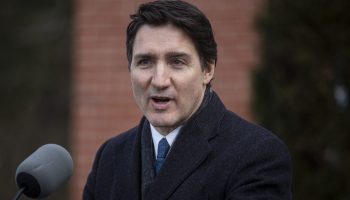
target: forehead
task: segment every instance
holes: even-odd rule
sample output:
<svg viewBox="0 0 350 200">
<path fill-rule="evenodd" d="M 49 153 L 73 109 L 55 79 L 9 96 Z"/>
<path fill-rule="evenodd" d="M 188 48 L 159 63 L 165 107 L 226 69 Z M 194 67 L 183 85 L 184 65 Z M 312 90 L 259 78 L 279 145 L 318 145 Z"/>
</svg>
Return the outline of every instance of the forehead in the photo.
<svg viewBox="0 0 350 200">
<path fill-rule="evenodd" d="M 170 24 L 160 26 L 146 25 L 141 26 L 136 35 L 133 48 L 133 52 L 134 56 L 137 54 L 151 53 L 155 54 L 165 52 L 172 52 L 181 51 L 190 54 L 197 54 L 195 47 L 190 37 L 183 31 L 179 28 L 175 26 Z"/>
</svg>

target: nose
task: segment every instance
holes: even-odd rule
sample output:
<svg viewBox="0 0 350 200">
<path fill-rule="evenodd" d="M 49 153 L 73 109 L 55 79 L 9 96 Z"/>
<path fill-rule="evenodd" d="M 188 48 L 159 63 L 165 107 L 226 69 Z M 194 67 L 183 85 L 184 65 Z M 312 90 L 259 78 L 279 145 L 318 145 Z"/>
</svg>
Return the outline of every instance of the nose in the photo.
<svg viewBox="0 0 350 200">
<path fill-rule="evenodd" d="M 165 64 L 161 64 L 160 62 L 154 69 L 152 80 L 151 82 L 152 86 L 156 88 L 157 89 L 164 89 L 170 86 L 170 75 Z"/>
</svg>

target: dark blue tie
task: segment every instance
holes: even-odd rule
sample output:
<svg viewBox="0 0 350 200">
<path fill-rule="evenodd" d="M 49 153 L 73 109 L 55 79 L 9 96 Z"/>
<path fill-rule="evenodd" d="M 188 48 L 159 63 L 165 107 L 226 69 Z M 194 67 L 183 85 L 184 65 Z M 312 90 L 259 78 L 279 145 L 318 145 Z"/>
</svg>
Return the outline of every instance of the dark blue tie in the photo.
<svg viewBox="0 0 350 200">
<path fill-rule="evenodd" d="M 155 166 L 155 171 L 157 175 L 161 167 L 164 162 L 168 152 L 170 148 L 170 147 L 166 139 L 167 138 L 162 138 L 164 139 L 161 139 L 158 145 L 158 151 Z"/>
</svg>

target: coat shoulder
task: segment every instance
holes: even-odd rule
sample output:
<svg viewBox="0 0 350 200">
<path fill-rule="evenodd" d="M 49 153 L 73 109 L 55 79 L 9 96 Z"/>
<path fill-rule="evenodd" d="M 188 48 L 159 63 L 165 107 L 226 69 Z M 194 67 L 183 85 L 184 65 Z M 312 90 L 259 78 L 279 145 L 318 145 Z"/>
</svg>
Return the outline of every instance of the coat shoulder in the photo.
<svg viewBox="0 0 350 200">
<path fill-rule="evenodd" d="M 102 147 L 105 146 L 105 148 L 109 149 L 110 148 L 122 148 L 127 141 L 133 140 L 136 136 L 138 131 L 138 127 L 137 126 L 133 128 L 132 128 L 113 137 L 107 140 L 102 146 Z"/>
<path fill-rule="evenodd" d="M 257 124 L 248 121 L 240 117 L 231 111 L 227 111 L 222 119 L 220 127 L 218 132 L 223 135 L 223 136 L 241 144 L 240 146 L 244 146 L 248 148 L 254 145 L 261 143 L 269 143 L 266 141 L 271 141 L 277 144 L 283 148 L 287 148 L 285 144 L 276 134 Z"/>
<path fill-rule="evenodd" d="M 256 124 L 247 121 L 228 111 L 223 119 L 223 124 L 220 131 L 223 137 L 222 141 L 227 141 L 228 146 L 226 150 L 233 153 L 226 156 L 235 158 L 232 170 L 229 176 L 226 188 L 228 199 L 234 199 L 244 193 L 249 195 L 253 200 L 268 192 L 271 198 L 282 199 L 291 199 L 291 175 L 292 169 L 291 158 L 286 144 L 276 135 L 270 131 Z M 227 123 L 230 121 L 234 121 L 237 123 Z"/>
</svg>

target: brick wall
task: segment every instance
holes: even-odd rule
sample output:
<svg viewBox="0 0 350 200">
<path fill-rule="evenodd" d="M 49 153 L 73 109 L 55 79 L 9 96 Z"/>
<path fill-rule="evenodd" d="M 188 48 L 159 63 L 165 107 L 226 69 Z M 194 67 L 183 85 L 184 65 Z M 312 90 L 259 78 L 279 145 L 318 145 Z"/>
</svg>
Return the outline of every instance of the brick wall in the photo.
<svg viewBox="0 0 350 200">
<path fill-rule="evenodd" d="M 125 30 L 129 20 L 129 14 L 133 12 L 141 1 L 123 0 L 75 0 L 74 62 L 73 79 L 72 128 L 71 142 L 73 158 L 75 163 L 75 171 L 70 183 L 71 185 L 70 200 L 81 199 L 82 189 L 84 185 L 97 149 L 105 140 L 136 125 L 140 118 L 141 114 L 133 100 L 130 83 L 125 52 Z M 218 63 L 213 87 L 221 97 L 227 107 L 245 118 L 251 119 L 249 108 L 250 100 L 250 72 L 256 60 L 257 37 L 253 27 L 254 17 L 263 0 L 220 0 L 216 1 L 208 0 L 190 0 L 205 13 L 211 21 L 218 46 Z"/>
</svg>

